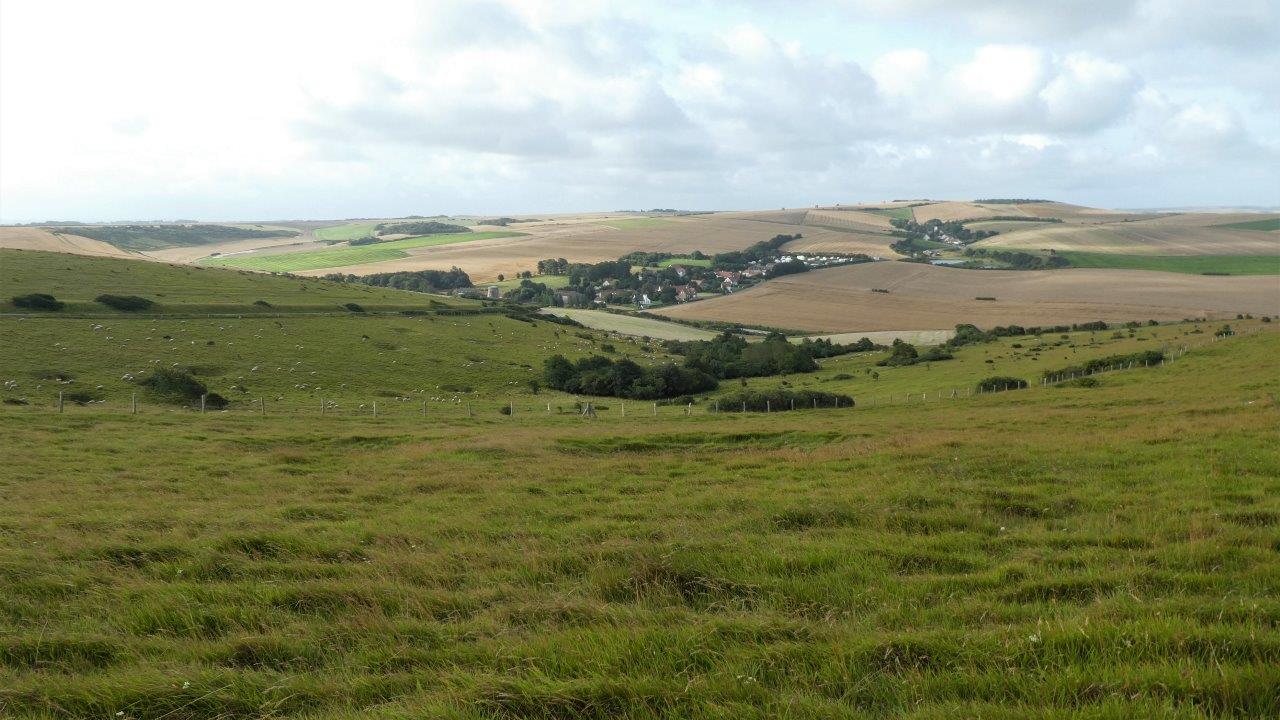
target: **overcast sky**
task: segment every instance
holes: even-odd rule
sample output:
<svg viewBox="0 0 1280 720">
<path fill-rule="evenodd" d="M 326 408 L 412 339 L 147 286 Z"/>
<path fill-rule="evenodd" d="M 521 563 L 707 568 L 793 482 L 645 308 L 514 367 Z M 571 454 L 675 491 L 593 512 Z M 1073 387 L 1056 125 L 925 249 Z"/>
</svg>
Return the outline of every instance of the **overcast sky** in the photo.
<svg viewBox="0 0 1280 720">
<path fill-rule="evenodd" d="M 0 221 L 159 219 L 288 219 L 450 213 L 518 213 L 670 207 L 686 209 L 770 208 L 900 198 L 1045 197 L 1099 206 L 1280 205 L 1280 0 L 888 0 L 626 3 L 517 0 L 506 2 L 177 2 L 6 0 L 0 7 Z"/>
</svg>

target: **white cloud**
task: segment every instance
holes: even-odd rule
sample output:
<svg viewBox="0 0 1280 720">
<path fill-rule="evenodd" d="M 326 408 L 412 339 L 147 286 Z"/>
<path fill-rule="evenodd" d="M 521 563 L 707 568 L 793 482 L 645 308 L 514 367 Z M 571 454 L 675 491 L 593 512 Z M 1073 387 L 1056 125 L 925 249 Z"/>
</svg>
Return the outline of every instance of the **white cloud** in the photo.
<svg viewBox="0 0 1280 720">
<path fill-rule="evenodd" d="M 1156 205 L 1232 192 L 1243 202 L 1278 202 L 1273 161 L 1280 138 L 1274 77 L 1260 69 L 1276 56 L 1276 7 L 1272 2 L 1209 3 L 1192 0 L 1012 4 L 987 0 L 848 0 L 844 14 L 758 5 L 722 21 L 718 6 L 645 6 L 529 0 L 478 3 L 389 1 L 355 11 L 348 4 L 229 0 L 216 6 L 146 1 L 113 6 L 79 0 L 18 0 L 0 5 L 0 215 L 7 220 L 145 217 L 339 216 L 432 211 L 512 212 L 644 206 L 765 207 L 894 195 L 982 195 L 993 182 L 1004 191 L 1137 205 L 1125 168 L 1160 169 L 1160 182 L 1143 188 L 1181 193 Z"/>
</svg>

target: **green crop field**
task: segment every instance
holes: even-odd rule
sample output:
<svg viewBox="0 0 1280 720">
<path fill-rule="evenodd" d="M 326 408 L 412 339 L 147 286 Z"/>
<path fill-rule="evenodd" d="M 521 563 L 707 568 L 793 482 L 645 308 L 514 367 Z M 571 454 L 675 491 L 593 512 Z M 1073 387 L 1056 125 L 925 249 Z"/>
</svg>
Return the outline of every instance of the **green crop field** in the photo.
<svg viewBox="0 0 1280 720">
<path fill-rule="evenodd" d="M 551 289 L 559 289 L 567 287 L 570 281 L 570 277 L 566 275 L 536 275 L 529 279 L 535 283 L 545 284 Z M 519 287 L 522 280 L 521 278 L 509 278 L 505 280 L 491 283 L 485 283 L 485 285 L 492 284 L 497 285 L 504 290 L 509 290 Z"/>
<path fill-rule="evenodd" d="M 912 208 L 908 206 L 903 207 L 885 208 L 858 208 L 862 211 L 891 217 L 906 220 L 914 220 L 914 214 Z"/>
<path fill-rule="evenodd" d="M 1280 231 L 1280 218 L 1269 218 L 1260 220 L 1231 223 L 1213 226 L 1218 227 L 1234 229 L 1262 231 Z"/>
<path fill-rule="evenodd" d="M 658 267 L 669 267 L 673 265 L 678 265 L 704 267 L 711 267 L 712 263 L 712 258 L 690 258 L 683 257 L 679 258 L 672 258 L 659 262 Z"/>
<path fill-rule="evenodd" d="M 341 267 L 371 263 L 407 257 L 409 249 L 497 238 L 520 236 L 524 233 L 497 231 L 494 232 L 440 234 L 419 236 L 367 245 L 308 251 L 267 254 L 248 254 L 224 256 L 202 259 L 199 264 L 214 266 L 276 272 L 289 272 Z"/>
<path fill-rule="evenodd" d="M 1280 255 L 1234 255 L 1160 256 L 1132 255 L 1072 251 L 1058 253 L 1068 259 L 1074 267 L 1093 268 L 1114 268 L 1151 270 L 1192 274 L 1215 273 L 1234 275 L 1280 275 Z"/>
<path fill-rule="evenodd" d="M 1208 343 L 1219 322 L 1013 338 L 958 349 L 954 360 L 896 368 L 875 367 L 883 353 L 825 359 L 818 373 L 750 380 L 749 387 L 803 386 L 858 395 L 858 409 L 712 415 L 707 398 L 686 409 L 600 399 L 596 420 L 572 414 L 573 398 L 528 386 L 545 356 L 613 351 L 649 364 L 665 357 L 639 340 L 502 315 L 402 315 L 85 319 L 68 311 L 0 316 L 0 435 L 10 449 L 0 467 L 0 716 L 19 718 L 631 718 L 1274 717 L 1280 714 L 1280 376 L 1267 372 L 1280 350 L 1280 334 L 1255 319 L 1231 323 L 1248 333 Z M 315 293 L 316 281 L 85 258 L 78 274 L 57 279 L 46 253 L 5 253 L 0 277 L 82 298 L 123 285 L 200 303 Z M 1095 387 L 1044 387 L 952 399 L 932 393 L 998 374 L 1025 377 L 1101 355 L 1187 345 L 1190 351 L 1166 365 L 1097 375 Z M 205 414 L 151 400 L 130 415 L 128 373 L 175 364 L 194 368 L 233 407 Z M 56 410 L 57 389 L 97 392 L 104 402 Z M 930 398 L 869 403 L 868 397 L 929 391 Z M 247 400 L 264 397 L 265 415 Z"/>
<path fill-rule="evenodd" d="M 381 221 L 374 221 L 370 222 L 357 222 L 314 230 L 314 235 L 319 239 L 327 241 L 346 241 L 373 235 L 377 226 Z"/>
</svg>

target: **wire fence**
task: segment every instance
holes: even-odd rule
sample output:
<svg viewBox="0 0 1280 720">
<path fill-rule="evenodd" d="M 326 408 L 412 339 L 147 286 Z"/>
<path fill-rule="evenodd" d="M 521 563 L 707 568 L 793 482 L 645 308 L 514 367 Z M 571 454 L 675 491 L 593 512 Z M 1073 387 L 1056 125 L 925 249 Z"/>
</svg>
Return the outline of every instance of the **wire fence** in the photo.
<svg viewBox="0 0 1280 720">
<path fill-rule="evenodd" d="M 373 399 L 365 401 L 319 397 L 307 403 L 259 398 L 235 401 L 224 407 L 214 407 L 206 395 L 186 405 L 152 403 L 136 391 L 125 403 L 96 400 L 83 405 L 73 401 L 60 390 L 54 403 L 24 405 L 18 409 L 76 415 L 151 415 L 183 413 L 249 417 L 298 417 L 343 418 L 504 419 L 538 417 L 581 417 L 591 419 L 644 419 L 717 415 L 764 414 L 810 410 L 856 410 L 944 403 L 1034 387 L 1024 384 L 1009 384 L 986 389 L 979 387 L 950 387 L 912 392 L 872 393 L 852 396 L 852 404 L 837 397 L 829 401 L 766 400 L 763 409 L 712 397 L 698 402 L 647 401 L 594 397 L 559 397 L 544 402 L 530 398 L 504 400 L 488 398 L 471 401 L 442 402 L 401 397 Z M 1233 337 L 1264 332 L 1265 326 L 1206 336 L 1203 340 L 1185 342 L 1176 347 L 1164 346 L 1160 362 L 1129 361 L 1083 371 L 1044 375 L 1038 385 L 1050 386 L 1092 376 L 1144 368 L 1161 367 L 1181 359 L 1191 351 Z"/>
</svg>

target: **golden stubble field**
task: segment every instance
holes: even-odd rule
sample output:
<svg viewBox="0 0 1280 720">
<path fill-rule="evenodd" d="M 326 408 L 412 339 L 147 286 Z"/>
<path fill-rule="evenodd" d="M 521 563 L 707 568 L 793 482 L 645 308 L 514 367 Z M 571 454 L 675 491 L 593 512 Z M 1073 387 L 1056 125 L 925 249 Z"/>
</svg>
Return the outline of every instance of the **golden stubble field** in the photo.
<svg viewBox="0 0 1280 720">
<path fill-rule="evenodd" d="M 535 270 L 538 260 L 563 257 L 576 262 L 598 262 L 617 258 L 632 251 L 687 253 L 697 249 L 707 254 L 741 249 L 779 234 L 803 234 L 802 240 L 787 248 L 795 251 L 857 253 L 896 257 L 888 248 L 892 237 L 842 231 L 756 218 L 753 213 L 719 213 L 650 219 L 638 227 L 629 222 L 639 218 L 573 217 L 509 226 L 526 236 L 484 240 L 410 250 L 410 257 L 376 263 L 311 271 L 301 274 L 322 275 L 332 272 L 360 274 L 461 267 L 477 282 L 493 280 L 499 272 L 509 276 L 523 270 Z"/>
<path fill-rule="evenodd" d="M 949 329 L 961 322 L 986 327 L 998 325 L 1052 325 L 1099 320 L 1114 322 L 1154 319 L 1168 321 L 1192 317 L 1233 318 L 1239 313 L 1280 315 L 1280 280 L 1273 276 L 1218 277 L 1143 271 L 1078 269 L 1032 272 L 965 270 L 913 263 L 881 262 L 820 270 L 777 279 L 743 292 L 663 309 L 660 313 L 676 319 L 725 321 L 817 332 L 851 332 L 867 330 L 920 330 Z"/>
<path fill-rule="evenodd" d="M 133 254 L 104 242 L 84 237 L 64 234 L 55 234 L 42 228 L 34 227 L 4 226 L 0 228 L 0 248 L 59 252 L 83 255 L 117 257 L 129 257 Z"/>
<path fill-rule="evenodd" d="M 1280 255 L 1280 233 L 1221 227 L 1226 224 L 1268 219 L 1277 216 L 1272 214 L 1235 213 L 1231 214 L 1181 213 L 1146 217 L 1141 220 L 1093 225 L 1067 224 L 1036 225 L 1023 230 L 1014 230 L 979 242 L 978 247 L 1033 249 L 1052 249 L 1062 251 L 1095 252 L 1140 255 Z"/>
</svg>

